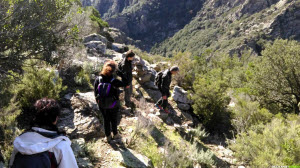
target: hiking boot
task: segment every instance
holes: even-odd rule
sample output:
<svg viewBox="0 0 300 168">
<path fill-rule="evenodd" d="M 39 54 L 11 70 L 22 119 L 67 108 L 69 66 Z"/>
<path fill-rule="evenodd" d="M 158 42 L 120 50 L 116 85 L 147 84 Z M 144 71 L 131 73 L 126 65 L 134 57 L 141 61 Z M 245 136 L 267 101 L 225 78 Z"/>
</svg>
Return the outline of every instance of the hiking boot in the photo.
<svg viewBox="0 0 300 168">
<path fill-rule="evenodd" d="M 166 108 L 163 110 L 168 114 L 170 114 L 170 111 Z"/>
<path fill-rule="evenodd" d="M 108 143 L 110 143 L 112 139 L 112 136 L 110 135 L 104 138 L 106 139 L 104 141 Z"/>
<path fill-rule="evenodd" d="M 163 110 L 163 109 L 160 105 L 156 104 L 155 105 L 159 110 Z"/>
<path fill-rule="evenodd" d="M 116 134 L 116 136 L 115 134 L 113 138 L 116 140 L 118 139 L 122 139 L 122 138 L 120 134 Z"/>
</svg>

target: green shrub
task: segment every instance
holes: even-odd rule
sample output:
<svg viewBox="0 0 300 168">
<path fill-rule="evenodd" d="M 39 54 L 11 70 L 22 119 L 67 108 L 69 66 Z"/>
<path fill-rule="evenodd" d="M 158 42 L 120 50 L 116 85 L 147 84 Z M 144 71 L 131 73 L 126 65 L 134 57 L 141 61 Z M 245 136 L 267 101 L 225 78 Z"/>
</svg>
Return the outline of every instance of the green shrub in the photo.
<svg viewBox="0 0 300 168">
<path fill-rule="evenodd" d="M 292 115 L 287 118 L 293 118 L 293 120 L 285 119 L 281 117 L 277 117 L 272 120 L 272 122 L 265 125 L 261 124 L 262 129 L 258 131 L 250 130 L 241 134 L 237 136 L 236 140 L 230 144 L 230 148 L 235 151 L 235 156 L 242 161 L 249 163 L 252 167 L 268 167 L 276 165 L 288 165 L 288 166 L 300 164 L 300 116 Z"/>
<path fill-rule="evenodd" d="M 90 16 L 90 19 L 93 21 L 97 22 L 97 24 L 98 24 L 100 28 L 109 27 L 109 24 L 101 19 L 99 11 L 93 7 L 89 7 L 92 8 L 92 12 Z"/>
<path fill-rule="evenodd" d="M 20 82 L 11 88 L 16 95 L 21 107 L 23 108 L 27 108 L 31 106 L 37 100 L 41 98 L 46 97 L 55 99 L 59 99 L 60 95 L 59 97 L 60 92 L 66 89 L 66 86 L 62 86 L 62 79 L 57 75 L 59 74 L 55 74 L 54 69 L 50 67 L 48 68 L 43 64 L 39 63 L 35 61 L 29 61 L 28 64 L 30 66 L 25 66 L 23 67 L 24 73 L 22 77 Z"/>
<path fill-rule="evenodd" d="M 74 79 L 76 84 L 79 86 L 81 86 L 85 88 L 92 88 L 92 85 L 90 79 L 90 74 L 86 73 L 84 69 L 82 69 L 75 77 Z"/>
<path fill-rule="evenodd" d="M 238 134 L 239 134 L 246 131 L 252 126 L 254 126 L 260 124 L 265 124 L 271 121 L 273 114 L 268 111 L 268 110 L 264 108 L 260 108 L 258 102 L 253 102 L 244 100 L 240 98 L 239 98 L 237 103 L 236 104 L 232 109 L 233 114 L 232 119 L 232 123 L 234 127 Z"/>
<path fill-rule="evenodd" d="M 258 101 L 265 107 L 272 111 L 280 111 L 286 113 L 286 112 L 290 113 L 293 112 L 299 114 L 299 109 L 298 105 L 300 101 L 300 88 L 299 90 L 300 82 L 300 43 L 296 41 L 276 40 L 274 44 L 270 44 L 266 45 L 266 49 L 262 53 L 262 57 L 259 58 L 249 66 L 247 73 L 247 77 L 250 83 L 249 87 L 251 88 L 250 93 L 251 94 L 257 97 Z"/>
<path fill-rule="evenodd" d="M 22 131 L 18 129 L 17 125 L 16 118 L 20 113 L 21 110 L 20 109 L 17 102 L 15 101 L 15 97 L 11 99 L 11 101 L 8 106 L 5 107 L 0 109 L 0 154 L 1 152 L 3 156 L 6 163 L 10 157 L 13 150 L 12 142 L 21 132 Z"/>
</svg>

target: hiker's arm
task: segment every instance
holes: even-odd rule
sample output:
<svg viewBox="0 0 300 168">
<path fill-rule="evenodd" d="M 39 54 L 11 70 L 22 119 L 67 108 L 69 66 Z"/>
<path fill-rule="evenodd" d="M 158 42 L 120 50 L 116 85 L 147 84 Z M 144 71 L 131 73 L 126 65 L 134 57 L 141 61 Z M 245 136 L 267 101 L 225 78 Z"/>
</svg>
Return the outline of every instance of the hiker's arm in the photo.
<svg viewBox="0 0 300 168">
<path fill-rule="evenodd" d="M 117 79 L 114 79 L 114 81 L 112 83 L 113 86 L 118 87 L 125 87 L 126 85 L 126 83 Z"/>
<path fill-rule="evenodd" d="M 97 88 L 99 84 L 99 78 L 97 77 L 94 82 L 94 94 L 95 98 L 97 95 Z"/>
<path fill-rule="evenodd" d="M 162 96 L 168 96 L 169 92 L 169 85 L 168 87 L 169 84 L 167 80 L 168 80 L 167 77 L 168 76 L 163 76 L 162 79 L 162 88 L 161 86 L 162 90 Z"/>
</svg>

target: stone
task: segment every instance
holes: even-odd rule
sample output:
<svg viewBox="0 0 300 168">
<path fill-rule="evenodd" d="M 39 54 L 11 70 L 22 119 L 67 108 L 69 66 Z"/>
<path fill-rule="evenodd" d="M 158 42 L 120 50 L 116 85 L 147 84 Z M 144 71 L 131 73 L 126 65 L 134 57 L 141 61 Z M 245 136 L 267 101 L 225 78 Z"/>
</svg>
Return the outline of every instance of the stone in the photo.
<svg viewBox="0 0 300 168">
<path fill-rule="evenodd" d="M 146 88 L 149 89 L 158 90 L 158 87 L 155 85 L 153 81 L 148 81 L 149 82 L 146 82 L 142 85 Z"/>
<path fill-rule="evenodd" d="M 120 148 L 119 150 L 115 151 L 111 151 L 110 156 L 115 159 L 113 160 L 123 164 L 125 167 L 138 168 L 143 168 L 154 167 L 152 161 L 147 157 L 138 153 L 137 152 L 130 149 L 124 149 Z"/>
<path fill-rule="evenodd" d="M 101 118 L 102 116 L 99 111 L 98 106 L 95 100 L 93 91 L 86 93 L 80 93 L 74 94 L 70 100 L 71 102 L 71 108 L 62 108 L 60 117 L 57 124 L 58 128 L 62 131 L 65 131 L 71 139 L 82 137 L 88 140 L 94 138 L 101 137 L 105 137 L 103 125 L 101 124 L 102 120 Z"/>
<path fill-rule="evenodd" d="M 98 34 L 94 33 L 95 34 L 91 34 L 89 35 L 84 37 L 83 42 L 83 43 L 87 43 L 93 41 L 100 41 L 104 43 L 106 45 L 107 45 L 107 41 L 106 37 L 104 37 Z"/>
<path fill-rule="evenodd" d="M 166 121 L 164 120 L 167 120 L 169 115 L 167 114 L 169 113 L 161 112 L 160 112 L 159 116 L 162 120 Z"/>
<path fill-rule="evenodd" d="M 193 121 L 193 119 L 192 115 L 186 112 L 183 112 L 181 113 L 184 119 L 188 121 Z"/>
<path fill-rule="evenodd" d="M 186 111 L 190 110 L 191 106 L 188 104 L 178 103 L 177 106 L 180 110 L 182 110 Z"/>
<path fill-rule="evenodd" d="M 112 50 L 117 51 L 115 52 L 123 53 L 128 51 L 129 49 L 125 44 L 113 43 L 112 44 Z"/>
<path fill-rule="evenodd" d="M 173 119 L 170 117 L 168 117 L 165 122 L 167 123 L 165 124 L 171 125 L 175 124 L 174 123 Z"/>
<path fill-rule="evenodd" d="M 85 140 L 82 138 L 78 138 L 80 139 L 76 139 L 72 140 L 72 142 L 71 147 L 74 153 L 74 155 L 76 158 L 77 163 L 79 168 L 92 168 L 94 167 L 90 160 L 89 159 L 87 155 L 86 157 L 86 151 L 84 150 L 85 146 Z"/>
<path fill-rule="evenodd" d="M 102 55 L 106 53 L 106 44 L 102 43 L 104 42 L 98 41 L 89 41 L 91 42 L 84 43 L 85 47 L 87 48 L 87 52 L 90 53 L 95 53 L 102 54 Z"/>
<path fill-rule="evenodd" d="M 172 96 L 173 100 L 177 102 L 177 103 L 190 104 L 192 103 L 192 101 L 188 99 L 187 91 L 186 91 L 182 88 L 178 86 L 175 86 L 173 91 Z"/>
<path fill-rule="evenodd" d="M 151 80 L 151 78 L 152 74 L 150 73 L 148 73 L 144 75 L 140 77 L 139 76 L 138 82 L 139 80 L 139 83 L 143 84 L 147 82 L 150 82 Z"/>
</svg>

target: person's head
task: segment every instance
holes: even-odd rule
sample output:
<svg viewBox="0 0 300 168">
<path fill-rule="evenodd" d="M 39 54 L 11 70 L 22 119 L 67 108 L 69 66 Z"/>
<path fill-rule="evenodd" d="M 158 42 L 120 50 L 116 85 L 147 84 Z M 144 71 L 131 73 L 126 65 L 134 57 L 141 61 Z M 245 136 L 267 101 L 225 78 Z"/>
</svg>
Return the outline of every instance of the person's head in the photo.
<svg viewBox="0 0 300 168">
<path fill-rule="evenodd" d="M 135 53 L 134 54 L 133 50 L 128 50 L 130 51 L 126 52 L 125 57 L 126 55 L 126 59 L 129 61 L 132 61 L 134 59 Z"/>
<path fill-rule="evenodd" d="M 174 66 L 170 68 L 170 71 L 172 74 L 173 75 L 177 74 L 179 72 L 179 68 L 180 67 Z"/>
<path fill-rule="evenodd" d="M 116 62 L 112 60 L 110 60 L 105 63 L 101 72 L 101 75 L 107 76 L 111 76 L 115 71 L 117 66 Z"/>
<path fill-rule="evenodd" d="M 38 126 L 39 127 L 51 127 L 55 126 L 58 120 L 58 118 L 60 114 L 60 107 L 57 101 L 53 99 L 46 98 L 42 98 L 42 99 L 37 100 L 34 105 L 36 112 L 34 120 L 34 125 Z"/>
</svg>

